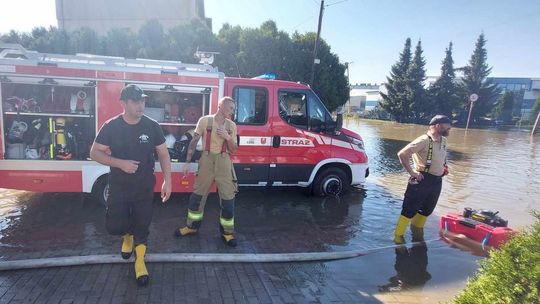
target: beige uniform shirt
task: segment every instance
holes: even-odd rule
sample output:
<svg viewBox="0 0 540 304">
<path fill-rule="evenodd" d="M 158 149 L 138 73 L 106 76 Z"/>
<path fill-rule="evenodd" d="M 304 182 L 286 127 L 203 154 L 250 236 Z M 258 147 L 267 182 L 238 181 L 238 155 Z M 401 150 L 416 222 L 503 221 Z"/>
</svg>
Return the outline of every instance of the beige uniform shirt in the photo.
<svg viewBox="0 0 540 304">
<path fill-rule="evenodd" d="M 221 153 L 223 143 L 224 139 L 220 137 L 217 133 L 218 125 L 215 119 L 212 123 L 212 129 L 210 149 L 210 153 Z M 197 124 L 195 132 L 196 133 L 202 136 L 203 147 L 203 151 L 206 151 L 206 141 L 208 121 L 211 119 L 214 119 L 214 115 L 208 115 L 200 118 Z M 226 119 L 225 124 L 225 128 L 229 133 L 236 144 L 237 141 L 237 131 L 236 124 L 232 121 L 230 119 Z"/>
<path fill-rule="evenodd" d="M 425 171 L 426 162 L 428 153 L 429 143 L 429 138 L 427 134 L 425 134 L 420 136 L 406 146 L 409 150 L 413 152 L 412 157 L 414 165 L 415 170 L 419 172 Z M 442 136 L 441 136 L 439 141 L 433 141 L 432 161 L 429 170 L 429 174 L 438 176 L 442 176 L 444 171 L 444 165 L 446 161 L 447 149 L 447 138 Z"/>
</svg>

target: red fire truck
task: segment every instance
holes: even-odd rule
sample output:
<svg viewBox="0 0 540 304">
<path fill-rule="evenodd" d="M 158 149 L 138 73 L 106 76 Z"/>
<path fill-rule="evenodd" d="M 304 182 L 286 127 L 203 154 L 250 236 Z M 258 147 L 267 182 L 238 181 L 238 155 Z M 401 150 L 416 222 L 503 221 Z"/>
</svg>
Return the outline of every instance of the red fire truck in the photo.
<svg viewBox="0 0 540 304">
<path fill-rule="evenodd" d="M 361 136 L 343 128 L 332 117 L 318 97 L 307 85 L 294 82 L 266 79 L 227 78 L 215 68 L 207 64 L 187 64 L 176 61 L 137 59 L 82 54 L 72 55 L 45 54 L 29 51 L 16 44 L 0 44 L 0 132 L 0 187 L 42 192 L 78 192 L 93 193 L 102 201 L 106 200 L 108 168 L 89 159 L 89 149 L 98 130 L 104 122 L 122 111 L 119 101 L 120 90 L 128 83 L 138 84 L 148 96 L 145 114 L 159 122 L 164 131 L 172 160 L 173 192 L 191 192 L 197 165 L 196 161 L 191 164 L 192 175 L 182 177 L 181 170 L 185 156 L 185 149 L 200 116 L 216 112 L 218 98 L 230 95 L 237 101 L 235 119 L 238 126 L 238 150 L 233 157 L 239 184 L 249 186 L 298 186 L 310 189 L 317 195 L 339 194 L 351 185 L 361 185 L 369 173 L 368 162 Z M 161 183 L 161 169 L 156 161 L 157 188 Z"/>
</svg>

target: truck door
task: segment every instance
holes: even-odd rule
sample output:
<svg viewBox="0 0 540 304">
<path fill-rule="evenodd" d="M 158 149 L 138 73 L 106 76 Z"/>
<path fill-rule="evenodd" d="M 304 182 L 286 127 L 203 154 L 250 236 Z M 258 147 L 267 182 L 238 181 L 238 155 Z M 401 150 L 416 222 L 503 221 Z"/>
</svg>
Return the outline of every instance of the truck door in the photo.
<svg viewBox="0 0 540 304">
<path fill-rule="evenodd" d="M 233 160 L 238 180 L 241 185 L 266 185 L 268 178 L 270 158 L 270 149 L 272 145 L 272 138 L 269 132 L 269 120 L 270 114 L 269 102 L 271 93 L 267 88 L 242 84 L 232 86 L 232 95 L 236 102 L 235 120 L 238 130 L 238 141 L 239 147 L 237 151 L 233 156 Z"/>
<path fill-rule="evenodd" d="M 288 89 L 279 89 L 277 92 L 278 114 L 271 127 L 273 138 L 273 145 L 271 151 L 271 158 L 270 179 L 274 185 L 295 185 L 299 183 L 308 181 L 312 171 L 318 162 L 331 156 L 331 150 L 321 146 L 323 140 L 319 134 L 323 130 L 327 112 L 320 102 L 310 90 Z"/>
</svg>

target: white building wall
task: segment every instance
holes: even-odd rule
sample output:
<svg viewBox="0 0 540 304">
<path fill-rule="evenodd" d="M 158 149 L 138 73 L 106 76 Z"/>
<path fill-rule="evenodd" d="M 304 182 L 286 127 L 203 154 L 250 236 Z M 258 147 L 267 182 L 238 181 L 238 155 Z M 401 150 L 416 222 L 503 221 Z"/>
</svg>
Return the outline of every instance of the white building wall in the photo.
<svg viewBox="0 0 540 304">
<path fill-rule="evenodd" d="M 59 29 L 64 29 L 68 31 L 73 31 L 83 27 L 88 27 L 100 34 L 106 34 L 111 28 L 128 28 L 135 32 L 144 24 L 149 20 L 156 19 L 162 24 L 165 29 L 190 22 L 194 19 L 198 19 L 207 24 L 209 23 L 204 16 L 204 0 L 93 0 L 55 0 L 58 25 Z"/>
<path fill-rule="evenodd" d="M 360 105 L 359 109 L 355 110 L 351 102 L 351 112 L 365 111 L 369 111 L 376 107 L 382 99 L 380 92 L 385 89 L 385 85 L 371 84 L 361 84 L 359 85 L 354 85 L 350 91 L 351 101 L 356 100 L 355 104 L 361 101 L 363 105 Z"/>
</svg>

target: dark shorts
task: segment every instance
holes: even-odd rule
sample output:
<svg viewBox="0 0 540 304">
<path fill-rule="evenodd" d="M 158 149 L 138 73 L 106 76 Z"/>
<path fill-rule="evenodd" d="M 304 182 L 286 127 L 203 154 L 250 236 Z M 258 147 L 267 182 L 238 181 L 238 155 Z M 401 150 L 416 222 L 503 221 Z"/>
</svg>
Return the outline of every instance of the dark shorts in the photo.
<svg viewBox="0 0 540 304">
<path fill-rule="evenodd" d="M 127 184 L 109 183 L 109 196 L 107 201 L 106 224 L 106 228 L 109 233 L 113 235 L 122 235 L 129 233 L 134 235 L 135 244 L 146 244 L 149 233 L 149 228 L 153 214 L 153 208 L 152 204 L 154 195 L 153 189 L 155 184 L 155 177 L 144 184 L 130 185 Z"/>
<path fill-rule="evenodd" d="M 408 183 L 403 202 L 401 215 L 411 219 L 416 213 L 420 213 L 421 215 L 428 216 L 432 213 L 437 203 L 442 187 L 442 177 L 437 176 L 426 173 L 422 173 L 425 178 L 417 184 Z"/>
</svg>

